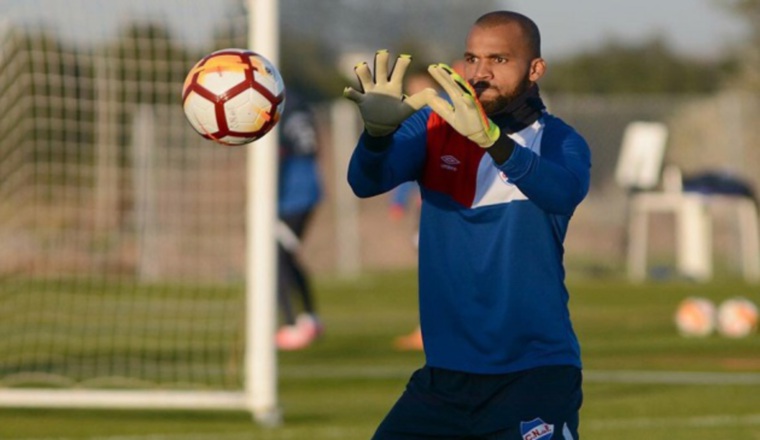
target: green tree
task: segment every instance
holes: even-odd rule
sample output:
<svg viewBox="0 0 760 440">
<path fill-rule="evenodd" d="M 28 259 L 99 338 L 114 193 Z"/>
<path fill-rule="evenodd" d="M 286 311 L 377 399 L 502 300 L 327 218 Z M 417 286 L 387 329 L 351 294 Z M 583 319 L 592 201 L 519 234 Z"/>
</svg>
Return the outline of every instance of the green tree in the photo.
<svg viewBox="0 0 760 440">
<path fill-rule="evenodd" d="M 340 96 L 346 83 L 337 68 L 337 60 L 335 56 L 335 52 L 325 45 L 322 41 L 293 33 L 289 33 L 283 36 L 281 41 L 280 70 L 287 87 L 297 89 L 306 100 L 315 102 L 335 99 Z"/>
<path fill-rule="evenodd" d="M 734 68 L 733 62 L 728 59 L 710 61 L 690 59 L 672 52 L 661 37 L 655 37 L 640 44 L 628 45 L 615 41 L 611 41 L 597 50 L 588 52 L 562 60 L 550 62 L 547 73 L 541 84 L 543 89 L 549 92 L 612 94 L 671 93 L 709 93 L 719 89 L 724 79 Z"/>
<path fill-rule="evenodd" d="M 745 87 L 753 90 L 760 91 L 760 0 L 720 0 L 720 3 L 728 10 L 747 23 L 749 30 L 749 34 L 739 49 L 739 54 L 738 61 L 739 67 L 736 73 L 732 78 L 732 82 L 741 87 Z"/>
<path fill-rule="evenodd" d="M 179 91 L 175 88 L 166 87 L 166 84 L 182 84 L 187 71 L 197 60 L 182 46 L 174 40 L 163 23 L 135 22 L 126 26 L 122 34 L 114 46 L 107 49 L 107 53 L 115 62 L 115 68 L 121 88 L 121 101 L 125 103 L 169 103 L 177 101 Z"/>
<path fill-rule="evenodd" d="M 325 39 L 299 32 L 294 29 L 283 26 L 280 32 L 280 51 L 277 66 L 286 85 L 286 94 L 288 89 L 297 89 L 302 97 L 311 102 L 316 102 L 334 99 L 340 95 L 345 84 L 337 67 L 336 51 L 328 45 Z M 214 30 L 214 50 L 229 47 L 246 48 L 248 43 L 247 11 L 243 9 L 231 14 L 230 22 Z"/>
</svg>

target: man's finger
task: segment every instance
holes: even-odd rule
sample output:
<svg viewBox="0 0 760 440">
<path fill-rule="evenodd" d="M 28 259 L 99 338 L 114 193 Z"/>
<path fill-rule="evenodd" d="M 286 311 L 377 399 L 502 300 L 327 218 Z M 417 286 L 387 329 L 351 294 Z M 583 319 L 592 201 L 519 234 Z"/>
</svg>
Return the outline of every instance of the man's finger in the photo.
<svg viewBox="0 0 760 440">
<path fill-rule="evenodd" d="M 351 87 L 346 87 L 343 92 L 343 96 L 357 103 L 359 103 L 363 100 L 364 96 L 365 95 Z"/>
<path fill-rule="evenodd" d="M 366 62 L 362 62 L 354 67 L 354 70 L 357 77 L 364 93 L 374 88 L 374 82 L 369 67 Z"/>
<path fill-rule="evenodd" d="M 469 95 L 474 98 L 476 94 L 470 83 L 465 80 L 461 75 L 454 70 L 446 66 L 448 68 L 447 70 L 450 76 L 453 80 L 464 92 L 464 93 Z"/>
<path fill-rule="evenodd" d="M 442 98 L 437 95 L 433 97 L 429 97 L 427 101 L 427 105 L 436 113 L 453 127 L 455 122 L 455 112 L 453 108 L 449 102 Z"/>
<path fill-rule="evenodd" d="M 382 49 L 376 52 L 374 62 L 374 73 L 375 71 L 374 83 L 379 84 L 383 84 L 387 83 L 389 78 L 388 71 L 388 61 L 389 55 L 388 50 Z"/>
<path fill-rule="evenodd" d="M 403 79 L 407 69 L 412 60 L 411 55 L 405 54 L 400 54 L 397 58 L 392 71 L 391 72 L 389 81 L 393 91 L 398 93 L 400 95 L 403 89 Z"/>
<path fill-rule="evenodd" d="M 404 102 L 411 107 L 416 111 L 428 104 L 432 99 L 438 97 L 438 96 L 435 90 L 431 88 L 426 88 L 406 98 Z"/>
<path fill-rule="evenodd" d="M 428 71 L 432 77 L 436 80 L 451 99 L 454 100 L 461 96 L 464 92 L 451 76 L 449 72 L 444 69 L 445 64 L 434 64 L 429 66 Z"/>
</svg>

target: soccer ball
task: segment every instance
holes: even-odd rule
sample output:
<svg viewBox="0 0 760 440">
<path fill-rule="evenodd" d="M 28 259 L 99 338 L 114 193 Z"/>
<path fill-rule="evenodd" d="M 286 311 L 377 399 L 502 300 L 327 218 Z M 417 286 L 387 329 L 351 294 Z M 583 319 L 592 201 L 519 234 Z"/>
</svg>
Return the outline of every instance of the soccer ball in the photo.
<svg viewBox="0 0 760 440">
<path fill-rule="evenodd" d="M 724 336 L 732 338 L 738 338 L 745 337 L 756 330 L 758 322 L 758 309 L 752 302 L 744 298 L 733 298 L 725 301 L 718 307 L 717 324 L 719 333 Z"/>
<path fill-rule="evenodd" d="M 689 297 L 680 302 L 675 313 L 674 320 L 680 334 L 687 337 L 704 337 L 709 335 L 715 330 L 715 305 L 709 300 L 704 298 L 694 297 Z"/>
<path fill-rule="evenodd" d="M 213 52 L 197 62 L 187 75 L 183 85 L 182 100 L 185 115 L 191 126 L 203 137 L 225 145 L 240 145 L 252 142 L 267 134 L 278 122 L 284 109 L 285 97 L 285 85 L 279 72 L 270 61 L 261 55 L 250 50 L 230 48 Z"/>
</svg>

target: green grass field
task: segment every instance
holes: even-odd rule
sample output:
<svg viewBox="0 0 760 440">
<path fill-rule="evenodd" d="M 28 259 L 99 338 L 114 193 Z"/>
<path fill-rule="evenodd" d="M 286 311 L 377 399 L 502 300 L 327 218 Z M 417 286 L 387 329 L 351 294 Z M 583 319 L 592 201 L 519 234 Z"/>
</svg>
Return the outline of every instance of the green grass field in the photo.
<svg viewBox="0 0 760 440">
<path fill-rule="evenodd" d="M 585 439 L 760 439 L 760 335 L 733 341 L 716 335 L 701 339 L 680 338 L 671 323 L 676 304 L 686 296 L 697 295 L 717 300 L 742 294 L 760 303 L 760 286 L 748 286 L 736 280 L 723 279 L 704 285 L 670 281 L 633 286 L 618 278 L 594 279 L 570 275 L 571 311 L 582 345 L 585 367 L 585 401 L 581 416 L 581 436 Z M 170 412 L 0 409 L 0 440 L 54 440 L 83 439 L 116 440 L 367 439 L 402 390 L 410 373 L 424 362 L 421 354 L 393 351 L 392 339 L 416 326 L 416 280 L 413 271 L 366 275 L 355 281 L 320 279 L 316 285 L 326 329 L 325 339 L 306 351 L 280 354 L 280 401 L 284 414 L 284 424 L 277 428 L 256 427 L 247 413 L 174 411 Z"/>
</svg>

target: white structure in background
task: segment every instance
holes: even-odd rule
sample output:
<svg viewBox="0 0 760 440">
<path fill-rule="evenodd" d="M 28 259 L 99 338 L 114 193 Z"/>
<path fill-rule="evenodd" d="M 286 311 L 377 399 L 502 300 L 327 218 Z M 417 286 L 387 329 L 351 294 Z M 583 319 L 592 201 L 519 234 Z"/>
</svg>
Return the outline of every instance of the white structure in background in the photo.
<svg viewBox="0 0 760 440">
<path fill-rule="evenodd" d="M 742 262 L 742 273 L 748 282 L 760 282 L 760 240 L 758 236 L 758 220 L 756 202 L 748 197 L 712 195 L 683 191 L 682 177 L 679 169 L 674 166 L 662 167 L 669 129 L 663 123 L 636 121 L 629 124 L 625 130 L 615 174 L 616 183 L 629 191 L 629 215 L 627 249 L 628 276 L 633 281 L 643 281 L 647 276 L 648 238 L 648 222 L 650 213 L 667 213 L 675 215 L 676 253 L 676 265 L 679 273 L 694 280 L 705 281 L 711 279 L 713 274 L 713 259 L 711 205 L 718 201 L 730 204 L 736 209 L 739 222 Z"/>
<path fill-rule="evenodd" d="M 359 224 L 359 207 L 357 198 L 347 184 L 344 177 L 353 151 L 361 132 L 360 124 L 355 106 L 346 99 L 341 98 L 330 104 L 331 133 L 334 170 L 340 170 L 336 174 L 335 185 L 333 189 L 333 195 L 335 199 L 335 231 L 336 261 L 338 274 L 343 277 L 350 278 L 358 276 L 361 270 L 361 256 Z"/>
</svg>

